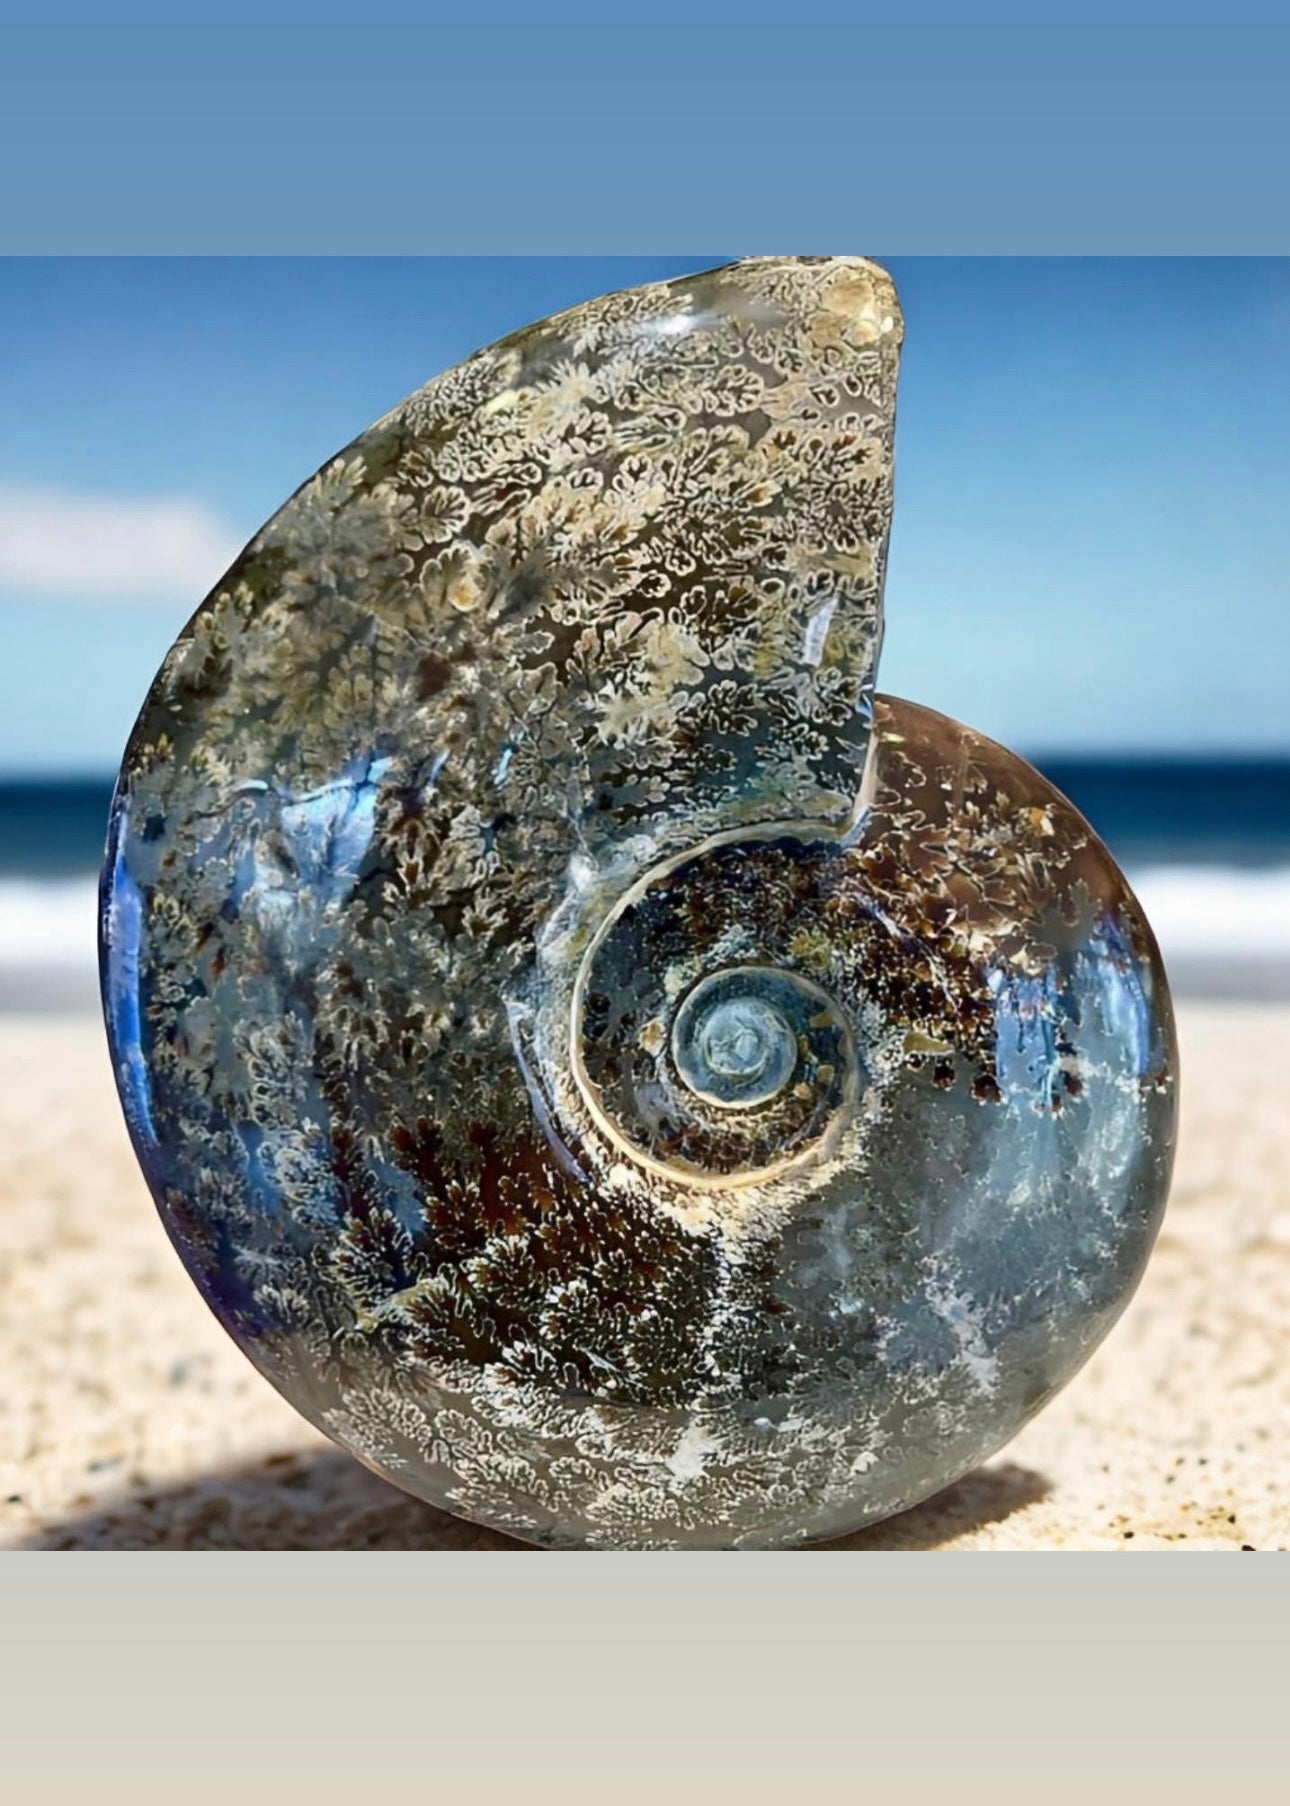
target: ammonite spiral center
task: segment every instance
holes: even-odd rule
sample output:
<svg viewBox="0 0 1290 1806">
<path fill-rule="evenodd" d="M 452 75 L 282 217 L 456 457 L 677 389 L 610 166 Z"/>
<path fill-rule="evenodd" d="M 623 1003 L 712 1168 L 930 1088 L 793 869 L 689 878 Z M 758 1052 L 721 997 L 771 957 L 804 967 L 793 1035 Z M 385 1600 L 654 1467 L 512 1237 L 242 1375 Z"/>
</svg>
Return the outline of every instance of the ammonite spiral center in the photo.
<svg viewBox="0 0 1290 1806">
<path fill-rule="evenodd" d="M 701 1099 L 722 1107 L 754 1106 L 772 1099 L 790 1082 L 798 1064 L 798 1041 L 788 1020 L 769 1000 L 750 987 L 744 990 L 750 974 L 721 975 L 694 988 L 679 1011 L 673 1031 L 673 1058 L 682 1081 Z"/>
<path fill-rule="evenodd" d="M 769 837 L 715 846 L 640 883 L 601 932 L 584 963 L 573 1020 L 576 1071 L 594 1117 L 638 1163 L 690 1185 L 715 1186 L 762 1181 L 824 1151 L 862 1086 L 850 1011 L 826 984 L 795 967 L 826 899 L 814 876 L 827 860 L 827 844 Z"/>
</svg>

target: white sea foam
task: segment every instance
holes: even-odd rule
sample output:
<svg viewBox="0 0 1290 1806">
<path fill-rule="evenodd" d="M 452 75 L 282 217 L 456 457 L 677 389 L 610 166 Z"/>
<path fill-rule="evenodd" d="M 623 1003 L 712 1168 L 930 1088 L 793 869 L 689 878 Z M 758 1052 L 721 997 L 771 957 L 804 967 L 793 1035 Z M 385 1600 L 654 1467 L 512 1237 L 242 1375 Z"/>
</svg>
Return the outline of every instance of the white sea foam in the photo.
<svg viewBox="0 0 1290 1806">
<path fill-rule="evenodd" d="M 1157 937 L 1165 959 L 1216 956 L 1290 960 L 1290 868 L 1256 870 L 1182 865 L 1150 868 L 1130 874 L 1130 880 Z"/>
<path fill-rule="evenodd" d="M 11 970 L 50 967 L 93 968 L 96 961 L 97 909 L 97 881 L 92 877 L 81 876 L 57 879 L 0 879 L 0 967 Z"/>
<path fill-rule="evenodd" d="M 1290 962 L 1290 867 L 1261 870 L 1177 865 L 1156 867 L 1130 873 L 1131 881 L 1154 929 L 1167 964 L 1202 959 Z M 42 970 L 92 974 L 96 963 L 97 896 L 94 878 L 78 876 L 70 879 L 0 879 L 0 975 L 23 974 L 30 977 Z"/>
</svg>

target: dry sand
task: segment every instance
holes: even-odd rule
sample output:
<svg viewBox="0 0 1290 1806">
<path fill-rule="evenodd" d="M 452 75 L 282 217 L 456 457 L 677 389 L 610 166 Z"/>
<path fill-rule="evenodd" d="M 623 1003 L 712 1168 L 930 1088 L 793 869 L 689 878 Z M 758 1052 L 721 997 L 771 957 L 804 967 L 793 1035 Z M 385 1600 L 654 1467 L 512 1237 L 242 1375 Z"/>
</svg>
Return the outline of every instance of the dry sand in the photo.
<svg viewBox="0 0 1290 1806">
<path fill-rule="evenodd" d="M 155 1217 L 122 1130 L 98 1023 L 90 1017 L 3 1017 L 0 1021 L 0 1548 L 516 1548 L 401 1495 L 339 1452 L 297 1417 L 224 1337 L 184 1275 Z M 921 1549 L 1245 1550 L 1290 1547 L 1290 1128 L 1284 1076 L 1290 1069 L 1290 1007 L 1200 1002 L 1182 1005 L 1184 1127 L 1171 1207 L 1147 1276 L 1130 1310 L 1086 1370 L 1001 1456 L 930 1503 L 835 1547 Z"/>
</svg>

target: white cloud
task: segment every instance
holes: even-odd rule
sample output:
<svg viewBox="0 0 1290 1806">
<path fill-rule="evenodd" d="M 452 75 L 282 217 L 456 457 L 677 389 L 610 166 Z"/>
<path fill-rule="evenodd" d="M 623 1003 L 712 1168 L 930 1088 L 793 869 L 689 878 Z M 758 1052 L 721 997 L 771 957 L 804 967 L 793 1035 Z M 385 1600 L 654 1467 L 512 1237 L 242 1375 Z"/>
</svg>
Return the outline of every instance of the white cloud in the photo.
<svg viewBox="0 0 1290 1806">
<path fill-rule="evenodd" d="M 242 546 L 207 506 L 183 498 L 140 500 L 0 484 L 0 589 L 83 599 L 156 598 L 196 605 L 221 577 Z"/>
</svg>

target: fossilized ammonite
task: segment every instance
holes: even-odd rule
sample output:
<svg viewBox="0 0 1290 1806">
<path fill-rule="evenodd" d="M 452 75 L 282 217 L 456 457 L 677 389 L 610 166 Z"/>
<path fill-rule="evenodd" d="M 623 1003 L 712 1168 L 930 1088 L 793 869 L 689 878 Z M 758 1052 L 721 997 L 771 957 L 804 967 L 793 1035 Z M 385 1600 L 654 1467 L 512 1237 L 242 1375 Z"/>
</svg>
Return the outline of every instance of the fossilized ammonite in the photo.
<svg viewBox="0 0 1290 1806">
<path fill-rule="evenodd" d="M 168 1231 L 211 1308 L 261 1371 L 329 1435 L 402 1486 L 456 1512 L 542 1544 L 644 1547 L 787 1545 L 847 1532 L 925 1498 L 995 1450 L 1075 1372 L 1124 1307 L 1145 1262 L 1166 1197 L 1176 1108 L 1168 991 L 1149 928 L 1113 861 L 1078 813 L 1022 760 L 940 715 L 873 693 L 888 531 L 900 314 L 889 277 L 861 258 L 762 258 L 583 304 L 504 340 L 431 382 L 330 461 L 265 527 L 190 621 L 157 678 L 129 744 L 114 806 L 101 907 L 105 1009 L 129 1129 Z"/>
</svg>

